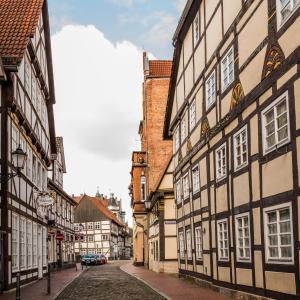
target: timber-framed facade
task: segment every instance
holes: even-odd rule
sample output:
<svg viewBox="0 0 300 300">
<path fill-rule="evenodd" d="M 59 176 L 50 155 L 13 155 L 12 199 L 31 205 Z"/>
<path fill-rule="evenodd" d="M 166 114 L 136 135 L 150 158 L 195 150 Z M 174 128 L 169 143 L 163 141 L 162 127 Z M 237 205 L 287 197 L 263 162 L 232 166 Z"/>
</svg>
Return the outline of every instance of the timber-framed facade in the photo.
<svg viewBox="0 0 300 300">
<path fill-rule="evenodd" d="M 286 6 L 282 6 L 283 1 L 269 0 L 228 1 L 224 0 L 194 0 L 187 3 L 174 37 L 174 61 L 164 131 L 165 137 L 173 137 L 174 183 L 177 205 L 178 264 L 180 273 L 209 281 L 216 285 L 250 293 L 275 298 L 299 299 L 300 294 L 299 261 L 299 212 L 300 110 L 300 39 L 297 31 L 300 27 L 300 10 L 299 1 L 289 1 Z"/>
</svg>

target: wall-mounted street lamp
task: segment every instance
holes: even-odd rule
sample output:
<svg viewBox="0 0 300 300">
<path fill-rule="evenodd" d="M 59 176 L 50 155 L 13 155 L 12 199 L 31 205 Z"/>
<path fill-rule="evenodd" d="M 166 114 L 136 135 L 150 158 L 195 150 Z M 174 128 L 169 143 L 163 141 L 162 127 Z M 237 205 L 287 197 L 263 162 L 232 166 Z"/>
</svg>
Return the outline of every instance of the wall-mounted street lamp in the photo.
<svg viewBox="0 0 300 300">
<path fill-rule="evenodd" d="M 151 206 L 151 201 L 145 201 L 144 203 L 147 210 L 150 210 Z"/>
<path fill-rule="evenodd" d="M 11 153 L 13 165 L 17 171 L 9 173 L 5 176 L 1 175 L 0 177 L 2 182 L 8 181 L 16 176 L 21 176 L 21 171 L 24 169 L 27 158 L 27 155 L 23 150 L 20 145 L 19 145 L 16 150 Z"/>
</svg>

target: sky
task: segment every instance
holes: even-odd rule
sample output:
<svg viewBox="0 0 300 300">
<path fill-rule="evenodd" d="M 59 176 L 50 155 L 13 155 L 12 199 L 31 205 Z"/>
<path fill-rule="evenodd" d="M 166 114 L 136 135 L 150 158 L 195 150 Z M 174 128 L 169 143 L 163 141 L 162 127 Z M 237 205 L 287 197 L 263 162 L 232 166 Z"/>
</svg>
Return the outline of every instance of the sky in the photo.
<svg viewBox="0 0 300 300">
<path fill-rule="evenodd" d="M 132 214 L 128 189 L 130 183 L 131 155 L 132 151 L 140 149 L 138 130 L 139 122 L 142 117 L 142 83 L 143 79 L 142 60 L 142 51 L 148 51 L 151 58 L 164 59 L 171 59 L 173 54 L 172 39 L 186 0 L 49 0 L 49 6 L 56 100 L 55 108 L 56 136 L 63 136 L 67 169 L 67 173 L 64 177 L 64 188 L 71 195 L 87 194 L 94 196 L 98 189 L 105 195 L 112 193 L 121 198 L 128 222 L 132 225 Z"/>
</svg>

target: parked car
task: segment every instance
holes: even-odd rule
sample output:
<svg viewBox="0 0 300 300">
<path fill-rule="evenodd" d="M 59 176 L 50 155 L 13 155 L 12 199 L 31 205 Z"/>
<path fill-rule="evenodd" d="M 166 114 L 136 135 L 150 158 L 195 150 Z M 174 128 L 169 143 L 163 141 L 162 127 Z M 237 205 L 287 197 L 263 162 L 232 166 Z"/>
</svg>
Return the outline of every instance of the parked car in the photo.
<svg viewBox="0 0 300 300">
<path fill-rule="evenodd" d="M 81 264 L 88 264 L 92 265 L 93 263 L 93 265 L 100 264 L 101 262 L 100 258 L 99 257 L 99 256 L 92 254 L 86 254 L 88 255 L 83 255 L 81 259 Z"/>
<path fill-rule="evenodd" d="M 101 264 L 106 264 L 107 263 L 107 259 L 105 255 L 101 254 L 100 256 L 101 262 Z"/>
</svg>

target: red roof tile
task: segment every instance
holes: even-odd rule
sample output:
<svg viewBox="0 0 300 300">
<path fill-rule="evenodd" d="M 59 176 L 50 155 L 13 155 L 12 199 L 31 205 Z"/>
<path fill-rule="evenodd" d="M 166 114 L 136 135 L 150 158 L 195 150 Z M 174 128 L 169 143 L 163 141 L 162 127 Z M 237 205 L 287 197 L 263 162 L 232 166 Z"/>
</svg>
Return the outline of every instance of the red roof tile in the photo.
<svg viewBox="0 0 300 300">
<path fill-rule="evenodd" d="M 44 2 L 44 0 L 0 0 L 0 56 L 21 59 L 23 56 L 30 39 L 34 34 Z"/>
<path fill-rule="evenodd" d="M 172 66 L 172 61 L 166 60 L 150 60 L 149 63 L 149 74 L 150 76 L 159 77 L 169 77 L 171 76 Z"/>
</svg>

